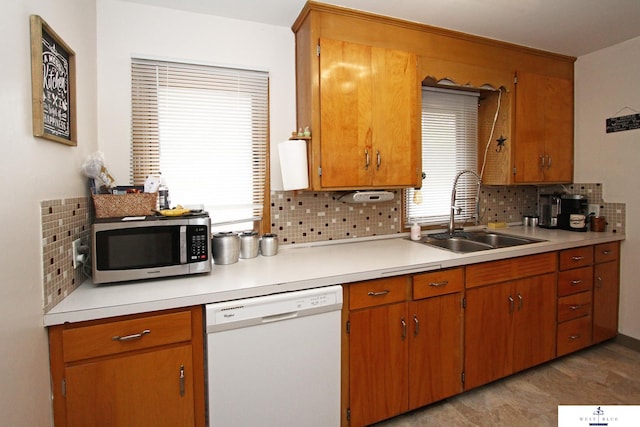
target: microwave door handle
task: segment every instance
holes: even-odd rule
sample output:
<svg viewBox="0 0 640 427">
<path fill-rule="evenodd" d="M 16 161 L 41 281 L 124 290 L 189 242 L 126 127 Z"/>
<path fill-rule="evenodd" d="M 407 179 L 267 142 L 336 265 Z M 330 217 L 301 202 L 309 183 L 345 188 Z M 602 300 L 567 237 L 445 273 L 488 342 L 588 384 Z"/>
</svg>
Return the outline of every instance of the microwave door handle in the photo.
<svg viewBox="0 0 640 427">
<path fill-rule="evenodd" d="M 180 264 L 186 264 L 187 262 L 187 226 L 185 225 L 181 225 L 183 226 L 180 226 L 179 236 L 180 254 Z"/>
</svg>

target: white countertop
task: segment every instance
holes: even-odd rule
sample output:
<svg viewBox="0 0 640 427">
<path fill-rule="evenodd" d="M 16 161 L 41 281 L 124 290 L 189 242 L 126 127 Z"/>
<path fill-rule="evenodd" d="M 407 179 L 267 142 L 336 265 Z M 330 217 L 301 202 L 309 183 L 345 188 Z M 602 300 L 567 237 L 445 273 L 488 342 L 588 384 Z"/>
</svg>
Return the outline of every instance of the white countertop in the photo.
<svg viewBox="0 0 640 427">
<path fill-rule="evenodd" d="M 625 235 L 608 232 L 576 232 L 517 226 L 503 229 L 491 230 L 499 233 L 530 237 L 547 241 L 515 247 L 461 254 L 410 241 L 407 233 L 374 238 L 333 241 L 311 244 L 281 245 L 277 255 L 270 257 L 260 256 L 228 265 L 213 265 L 211 274 L 204 274 L 146 281 L 96 285 L 87 280 L 43 317 L 45 326 L 196 305 L 331 285 L 445 268 L 594 244 L 623 240 Z"/>
</svg>

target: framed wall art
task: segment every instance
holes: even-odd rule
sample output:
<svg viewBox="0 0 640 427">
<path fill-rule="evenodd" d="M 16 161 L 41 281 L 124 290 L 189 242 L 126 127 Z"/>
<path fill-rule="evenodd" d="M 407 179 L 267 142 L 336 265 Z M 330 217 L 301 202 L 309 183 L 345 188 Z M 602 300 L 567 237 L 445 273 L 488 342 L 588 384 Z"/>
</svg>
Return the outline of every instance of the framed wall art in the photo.
<svg viewBox="0 0 640 427">
<path fill-rule="evenodd" d="M 47 139 L 75 147 L 77 142 L 75 70 L 75 53 L 53 30 L 39 15 L 30 15 L 31 52 L 32 96 L 32 119 L 34 136 Z"/>
</svg>

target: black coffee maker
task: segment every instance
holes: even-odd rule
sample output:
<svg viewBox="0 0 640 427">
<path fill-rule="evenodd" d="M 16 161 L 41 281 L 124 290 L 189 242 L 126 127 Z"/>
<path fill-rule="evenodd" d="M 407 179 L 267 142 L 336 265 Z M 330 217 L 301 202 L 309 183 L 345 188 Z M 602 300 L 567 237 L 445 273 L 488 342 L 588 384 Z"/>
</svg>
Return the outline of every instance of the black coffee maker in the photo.
<svg viewBox="0 0 640 427">
<path fill-rule="evenodd" d="M 565 194 L 561 196 L 561 203 L 560 212 L 558 215 L 558 226 L 559 228 L 571 231 L 587 231 L 588 207 L 588 200 L 586 196 L 578 195 Z"/>
</svg>

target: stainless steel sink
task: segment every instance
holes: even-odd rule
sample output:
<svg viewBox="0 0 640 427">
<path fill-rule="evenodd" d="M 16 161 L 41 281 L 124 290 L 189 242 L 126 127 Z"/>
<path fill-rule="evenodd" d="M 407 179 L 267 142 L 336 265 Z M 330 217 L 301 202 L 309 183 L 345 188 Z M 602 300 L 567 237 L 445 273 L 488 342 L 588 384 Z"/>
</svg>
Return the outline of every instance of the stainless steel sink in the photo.
<svg viewBox="0 0 640 427">
<path fill-rule="evenodd" d="M 499 248 L 517 246 L 540 242 L 544 240 L 513 236 L 484 231 L 475 231 L 467 232 L 461 231 L 450 235 L 447 233 L 440 233 L 428 235 L 422 238 L 419 242 L 458 253 L 465 253 L 495 249 Z"/>
</svg>

